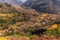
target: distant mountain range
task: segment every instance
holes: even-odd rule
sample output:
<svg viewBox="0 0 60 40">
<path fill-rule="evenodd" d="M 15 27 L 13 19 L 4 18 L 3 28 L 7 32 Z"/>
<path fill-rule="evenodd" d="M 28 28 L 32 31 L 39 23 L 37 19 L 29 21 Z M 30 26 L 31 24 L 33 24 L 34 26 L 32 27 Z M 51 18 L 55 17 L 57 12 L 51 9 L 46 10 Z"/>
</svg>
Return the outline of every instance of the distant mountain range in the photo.
<svg viewBox="0 0 60 40">
<path fill-rule="evenodd" d="M 0 0 L 0 2 L 2 2 L 10 4 L 21 5 L 24 3 L 20 0 Z"/>
<path fill-rule="evenodd" d="M 48 13 L 53 12 L 60 12 L 60 0 L 28 0 L 24 3 L 20 0 L 0 0 L 0 2 L 2 2 L 15 5 L 21 5 L 35 9 L 40 12 L 50 12 Z"/>
<path fill-rule="evenodd" d="M 60 12 L 60 0 L 28 0 L 23 4 L 27 7 L 30 7 L 37 10 L 37 11 L 44 12 Z"/>
</svg>

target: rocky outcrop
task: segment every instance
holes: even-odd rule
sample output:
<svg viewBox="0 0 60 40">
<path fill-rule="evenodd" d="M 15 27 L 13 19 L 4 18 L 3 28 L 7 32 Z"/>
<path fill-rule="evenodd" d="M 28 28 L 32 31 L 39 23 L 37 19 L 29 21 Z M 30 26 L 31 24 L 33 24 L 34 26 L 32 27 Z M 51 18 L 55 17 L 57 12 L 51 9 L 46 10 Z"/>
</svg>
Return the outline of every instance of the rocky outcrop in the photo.
<svg viewBox="0 0 60 40">
<path fill-rule="evenodd" d="M 56 0 L 27 0 L 24 4 L 25 6 L 30 7 L 37 10 L 37 11 L 44 12 L 59 12 L 60 10 L 60 1 Z"/>
</svg>

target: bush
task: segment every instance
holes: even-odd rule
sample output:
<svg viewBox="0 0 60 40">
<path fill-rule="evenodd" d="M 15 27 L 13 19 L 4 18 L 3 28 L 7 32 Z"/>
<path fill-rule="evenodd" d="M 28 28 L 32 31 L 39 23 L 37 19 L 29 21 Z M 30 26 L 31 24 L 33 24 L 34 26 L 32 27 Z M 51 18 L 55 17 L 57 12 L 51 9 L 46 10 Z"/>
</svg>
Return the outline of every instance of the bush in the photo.
<svg viewBox="0 0 60 40">
<path fill-rule="evenodd" d="M 8 25 L 6 24 L 0 24 L 0 30 L 8 29 Z"/>
<path fill-rule="evenodd" d="M 59 25 L 57 29 L 49 30 L 45 32 L 44 33 L 44 34 L 49 35 L 51 35 L 59 37 L 60 35 L 60 28 Z"/>
</svg>

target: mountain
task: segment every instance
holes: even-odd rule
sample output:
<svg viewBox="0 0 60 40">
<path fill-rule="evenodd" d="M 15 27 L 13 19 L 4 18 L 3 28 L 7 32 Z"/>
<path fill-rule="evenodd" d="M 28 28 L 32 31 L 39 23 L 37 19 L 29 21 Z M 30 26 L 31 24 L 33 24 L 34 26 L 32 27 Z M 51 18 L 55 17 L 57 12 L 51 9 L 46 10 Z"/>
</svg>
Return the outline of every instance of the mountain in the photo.
<svg viewBox="0 0 60 40">
<path fill-rule="evenodd" d="M 60 1 L 56 0 L 28 0 L 23 4 L 27 7 L 30 7 L 37 10 L 37 11 L 44 12 L 60 12 Z"/>
<path fill-rule="evenodd" d="M 58 14 L 54 14 L 42 13 L 38 12 L 34 9 L 28 7 L 17 5 L 11 5 L 4 3 L 0 3 L 0 37 L 3 37 L 4 35 L 4 37 L 9 35 L 12 36 L 16 34 L 17 32 L 18 35 L 22 35 L 25 36 L 23 35 L 31 36 L 29 35 L 39 34 L 39 35 L 44 32 L 48 30 L 51 30 L 55 29 L 57 31 L 56 29 L 60 27 L 60 15 Z M 35 5 L 36 5 L 36 4 L 35 3 Z M 32 6 L 31 5 L 31 7 L 32 7 Z M 52 31 L 50 31 L 50 32 L 51 32 Z M 15 40 L 15 39 L 14 38 L 14 40 Z"/>
<path fill-rule="evenodd" d="M 2 2 L 10 4 L 18 5 L 22 5 L 24 3 L 20 0 L 0 0 L 0 2 Z"/>
</svg>

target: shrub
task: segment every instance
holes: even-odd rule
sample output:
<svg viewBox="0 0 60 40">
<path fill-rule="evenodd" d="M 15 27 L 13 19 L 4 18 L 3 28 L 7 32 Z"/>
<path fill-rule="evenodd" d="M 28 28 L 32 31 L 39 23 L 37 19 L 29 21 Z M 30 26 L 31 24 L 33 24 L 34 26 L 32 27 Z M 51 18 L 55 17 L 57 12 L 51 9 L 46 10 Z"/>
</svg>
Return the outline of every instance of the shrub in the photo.
<svg viewBox="0 0 60 40">
<path fill-rule="evenodd" d="M 47 30 L 47 31 L 43 33 L 47 35 L 59 36 L 60 36 L 60 27 L 59 25 L 57 29 L 49 30 Z"/>
<path fill-rule="evenodd" d="M 0 30 L 8 29 L 8 25 L 6 24 L 0 24 Z"/>
</svg>

